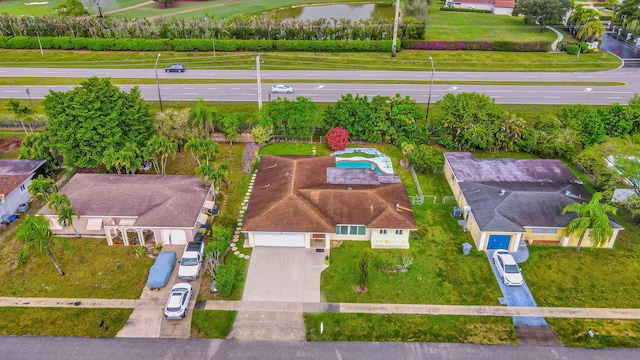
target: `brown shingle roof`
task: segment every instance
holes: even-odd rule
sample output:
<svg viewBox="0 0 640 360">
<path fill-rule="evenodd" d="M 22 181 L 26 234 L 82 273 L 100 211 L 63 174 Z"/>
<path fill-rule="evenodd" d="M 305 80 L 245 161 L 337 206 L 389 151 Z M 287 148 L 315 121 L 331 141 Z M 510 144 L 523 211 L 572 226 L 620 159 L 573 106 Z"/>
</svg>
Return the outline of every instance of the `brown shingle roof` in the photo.
<svg viewBox="0 0 640 360">
<path fill-rule="evenodd" d="M 59 192 L 67 195 L 71 201 L 74 210 L 79 212 L 81 216 L 138 217 L 135 226 L 190 227 L 195 225 L 197 217 L 200 212 L 208 191 L 198 178 L 194 176 L 164 175 L 150 175 L 76 174 Z M 54 213 L 45 207 L 39 212 L 49 215 Z"/>
<path fill-rule="evenodd" d="M 316 232 L 334 232 L 336 224 L 363 224 L 369 227 L 415 229 L 416 225 L 404 184 L 359 185 L 337 184 L 327 184 L 327 168 L 335 166 L 335 157 L 282 156 L 264 155 L 261 159 L 242 230 L 249 231 Z M 395 204 L 399 204 L 398 211 Z"/>
<path fill-rule="evenodd" d="M 6 196 L 10 193 L 32 175 L 28 174 L 23 174 L 21 175 L 0 175 L 0 194 Z"/>
<path fill-rule="evenodd" d="M 514 5 L 515 1 L 513 0 L 495 0 L 495 7 L 508 8 L 514 8 Z"/>
<path fill-rule="evenodd" d="M 0 194 L 7 196 L 10 193 L 17 187 L 30 177 L 32 174 L 46 162 L 43 160 L 26 160 L 4 159 L 0 159 Z"/>
</svg>

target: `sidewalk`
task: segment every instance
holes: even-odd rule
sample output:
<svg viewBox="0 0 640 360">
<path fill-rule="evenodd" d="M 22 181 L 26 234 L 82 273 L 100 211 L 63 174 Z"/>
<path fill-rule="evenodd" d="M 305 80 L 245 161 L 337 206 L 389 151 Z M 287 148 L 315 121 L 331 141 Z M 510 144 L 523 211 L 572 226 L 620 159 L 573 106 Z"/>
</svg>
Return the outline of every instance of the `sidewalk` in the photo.
<svg viewBox="0 0 640 360">
<path fill-rule="evenodd" d="M 604 308 L 535 307 L 442 305 L 412 304 L 326 303 L 277 302 L 249 301 L 204 301 L 204 306 L 197 307 L 205 310 L 295 312 L 328 312 L 351 313 L 404 314 L 412 314 L 478 316 L 525 316 L 559 318 L 629 319 L 640 320 L 640 309 Z M 165 301 L 153 300 L 90 299 L 84 298 L 73 299 L 51 298 L 24 298 L 0 297 L 0 307 L 75 307 L 98 308 L 154 308 L 161 311 Z"/>
</svg>

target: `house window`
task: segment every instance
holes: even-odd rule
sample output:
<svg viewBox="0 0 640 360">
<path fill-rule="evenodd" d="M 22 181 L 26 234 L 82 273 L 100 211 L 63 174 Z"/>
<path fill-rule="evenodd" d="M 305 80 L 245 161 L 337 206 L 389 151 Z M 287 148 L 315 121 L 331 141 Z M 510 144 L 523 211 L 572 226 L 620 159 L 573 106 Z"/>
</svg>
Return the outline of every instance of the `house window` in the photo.
<svg viewBox="0 0 640 360">
<path fill-rule="evenodd" d="M 20 189 L 20 193 L 22 194 L 26 193 L 27 189 L 25 185 L 23 184 L 22 184 L 19 189 Z"/>
<path fill-rule="evenodd" d="M 379 230 L 379 232 L 381 235 L 385 235 L 387 234 L 387 230 L 386 229 L 383 229 Z"/>
<path fill-rule="evenodd" d="M 555 234 L 557 233 L 557 229 L 555 228 L 532 228 L 531 233 L 534 234 Z"/>
<path fill-rule="evenodd" d="M 403 230 L 395 230 L 395 235 L 401 235 L 403 234 Z"/>
<path fill-rule="evenodd" d="M 336 234 L 343 235 L 365 235 L 366 233 L 366 226 L 362 225 L 337 225 L 336 228 Z"/>
</svg>

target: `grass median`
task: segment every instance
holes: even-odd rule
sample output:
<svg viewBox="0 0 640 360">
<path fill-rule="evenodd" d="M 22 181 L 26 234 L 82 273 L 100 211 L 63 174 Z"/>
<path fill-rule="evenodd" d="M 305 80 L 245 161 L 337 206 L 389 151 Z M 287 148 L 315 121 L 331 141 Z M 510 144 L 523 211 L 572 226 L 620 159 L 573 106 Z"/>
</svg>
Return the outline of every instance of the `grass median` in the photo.
<svg viewBox="0 0 640 360">
<path fill-rule="evenodd" d="M 502 72 L 597 71 L 616 68 L 622 65 L 621 60 L 614 56 L 602 57 L 602 53 L 582 54 L 579 58 L 560 52 L 530 53 L 520 52 L 446 51 L 430 51 L 402 50 L 394 59 L 387 53 L 314 53 L 302 52 L 288 53 L 268 52 L 261 55 L 263 62 L 261 66 L 262 70 L 382 70 L 405 71 L 427 71 L 432 68 L 429 57 L 433 58 L 436 71 L 461 71 L 465 72 L 481 71 Z M 38 50 L 0 50 L 0 63 L 2 67 L 77 68 L 154 69 L 157 52 L 106 52 L 45 50 L 43 57 Z M 170 52 L 163 52 L 158 65 L 159 70 L 174 63 L 182 63 L 189 69 L 234 70 L 251 70 L 255 65 L 255 52 L 226 53 L 218 52 L 215 58 L 211 52 Z"/>
</svg>

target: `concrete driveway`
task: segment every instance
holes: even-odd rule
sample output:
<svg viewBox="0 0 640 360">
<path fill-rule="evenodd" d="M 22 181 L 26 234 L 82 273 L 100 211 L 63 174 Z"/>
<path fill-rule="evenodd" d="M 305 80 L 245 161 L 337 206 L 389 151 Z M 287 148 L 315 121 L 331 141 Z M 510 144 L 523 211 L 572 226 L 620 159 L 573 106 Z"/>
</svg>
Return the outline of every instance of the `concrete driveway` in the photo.
<svg viewBox="0 0 640 360">
<path fill-rule="evenodd" d="M 175 251 L 177 255 L 176 265 L 173 270 L 167 285 L 160 289 L 151 289 L 145 286 L 139 299 L 150 301 L 141 302 L 139 306 L 134 309 L 129 318 L 123 327 L 115 337 L 124 337 L 157 338 L 161 337 L 172 338 L 190 338 L 190 327 L 192 312 L 198 292 L 202 276 L 197 280 L 190 282 L 193 287 L 193 294 L 186 317 L 180 320 L 165 320 L 163 310 L 171 288 L 175 283 L 182 282 L 177 276 L 177 271 L 184 247 L 182 246 L 165 246 L 163 251 Z"/>
<path fill-rule="evenodd" d="M 320 301 L 320 274 L 328 266 L 324 264 L 324 256 L 328 253 L 316 253 L 314 249 L 266 247 L 255 247 L 252 252 L 248 273 L 242 300 L 244 304 L 255 307 L 254 311 L 239 311 L 229 338 L 245 340 L 270 340 L 303 341 L 307 338 L 302 315 L 304 304 L 312 302 L 316 303 Z M 258 302 L 276 302 L 289 308 L 300 309 L 293 312 L 260 311 L 260 306 Z"/>
<path fill-rule="evenodd" d="M 492 257 L 494 250 L 487 250 L 486 252 L 488 259 L 491 264 L 492 269 L 503 294 L 505 304 L 509 306 L 537 306 L 537 305 L 525 281 L 522 286 L 515 286 L 511 287 L 504 284 L 492 260 Z M 544 318 L 536 317 L 514 317 L 514 323 L 517 327 L 519 325 L 536 326 L 549 326 Z M 514 258 L 516 258 L 515 253 L 514 254 Z"/>
</svg>

